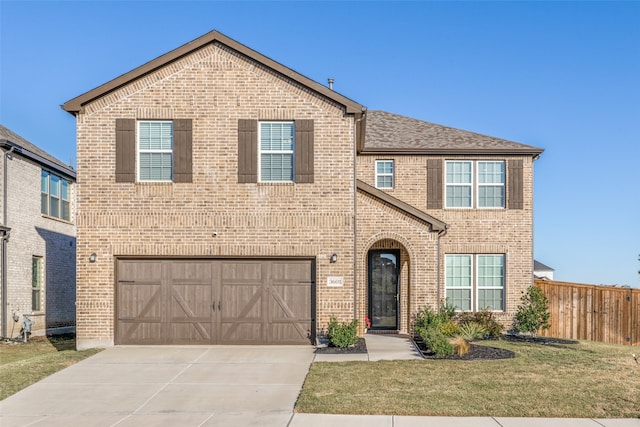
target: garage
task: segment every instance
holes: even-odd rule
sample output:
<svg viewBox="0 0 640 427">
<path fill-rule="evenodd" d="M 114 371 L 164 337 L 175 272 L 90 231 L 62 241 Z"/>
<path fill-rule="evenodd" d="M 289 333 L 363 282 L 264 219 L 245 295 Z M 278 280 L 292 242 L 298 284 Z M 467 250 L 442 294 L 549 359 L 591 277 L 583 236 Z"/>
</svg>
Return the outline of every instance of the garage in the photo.
<svg viewBox="0 0 640 427">
<path fill-rule="evenodd" d="M 156 259 L 150 260 L 118 259 L 116 275 L 116 320 L 115 343 L 120 345 L 137 344 L 311 344 L 315 338 L 315 278 L 313 261 L 296 259 Z"/>
</svg>

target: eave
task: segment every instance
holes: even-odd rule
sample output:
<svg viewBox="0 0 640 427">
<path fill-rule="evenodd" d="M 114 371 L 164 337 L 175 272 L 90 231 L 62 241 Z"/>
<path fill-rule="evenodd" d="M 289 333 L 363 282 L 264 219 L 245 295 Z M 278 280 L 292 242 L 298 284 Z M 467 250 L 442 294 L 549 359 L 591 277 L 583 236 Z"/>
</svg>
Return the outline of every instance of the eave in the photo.
<svg viewBox="0 0 640 427">
<path fill-rule="evenodd" d="M 190 42 L 120 76 L 102 85 L 64 103 L 61 108 L 73 115 L 80 113 L 85 105 L 116 90 L 185 56 L 212 43 L 220 43 L 261 64 L 279 74 L 296 82 L 344 107 L 346 114 L 362 114 L 364 107 L 356 102 L 304 76 L 281 64 L 214 30 Z"/>
<path fill-rule="evenodd" d="M 13 154 L 21 156 L 30 159 L 45 168 L 74 181 L 76 180 L 76 172 L 69 168 L 63 167 L 45 158 L 40 155 L 29 150 L 14 142 L 4 139 L 0 139 L 0 146 L 1 146 L 8 151 L 13 147 Z"/>
<path fill-rule="evenodd" d="M 390 148 L 366 148 L 357 152 L 361 155 L 476 155 L 498 155 L 502 156 L 507 155 L 529 155 L 537 157 L 545 150 L 536 148 L 500 149 L 485 148 L 465 149 L 445 148 L 417 149 Z"/>
<path fill-rule="evenodd" d="M 428 223 L 431 227 L 431 231 L 443 231 L 449 228 L 447 224 L 416 208 L 360 180 L 357 180 L 357 189 L 380 201 L 389 205 L 407 215 L 422 222 Z"/>
</svg>

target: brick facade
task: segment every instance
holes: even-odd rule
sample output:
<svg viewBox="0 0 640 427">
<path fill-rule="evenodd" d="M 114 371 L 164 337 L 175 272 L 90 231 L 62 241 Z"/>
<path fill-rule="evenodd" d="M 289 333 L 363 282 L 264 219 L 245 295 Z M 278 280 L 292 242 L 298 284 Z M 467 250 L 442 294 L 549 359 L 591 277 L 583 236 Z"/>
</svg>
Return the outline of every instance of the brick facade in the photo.
<svg viewBox="0 0 640 427">
<path fill-rule="evenodd" d="M 417 257 L 409 257 L 428 264 L 419 268 L 415 290 L 411 295 L 410 314 L 426 304 L 437 308 L 437 297 L 444 298 L 445 293 L 444 258 L 445 254 L 505 254 L 505 310 L 496 314 L 496 319 L 509 326 L 520 302 L 521 293 L 533 284 L 533 160 L 531 156 L 517 156 L 523 163 L 523 190 L 525 203 L 522 209 L 427 209 L 427 159 L 456 160 L 507 160 L 513 156 L 455 155 L 448 156 L 416 155 L 392 156 L 388 155 L 360 155 L 358 159 L 358 179 L 375 185 L 375 160 L 394 160 L 395 169 L 394 188 L 385 192 L 416 207 L 445 222 L 449 227 L 446 234 L 440 238 L 439 281 L 437 275 L 437 259 L 433 234 L 423 231 L 424 237 L 411 230 L 401 233 L 397 227 L 397 220 L 382 219 L 377 209 L 370 212 L 365 211 L 359 198 L 358 211 L 358 230 L 364 228 L 364 224 L 387 228 L 391 223 L 399 236 L 389 248 L 404 240 L 411 241 L 419 236 L 415 246 L 422 249 L 428 241 L 427 248 L 434 246 L 428 253 L 416 253 Z M 366 285 L 362 284 L 361 291 L 366 291 Z M 359 256 L 365 256 L 363 251 Z"/>
<path fill-rule="evenodd" d="M 36 334 L 44 334 L 46 329 L 75 326 L 75 262 L 76 248 L 75 227 L 73 223 L 46 216 L 41 213 L 41 198 L 40 185 L 42 165 L 15 152 L 7 160 L 7 181 L 1 186 L 7 190 L 7 211 L 6 226 L 11 229 L 7 247 L 7 316 L 6 320 L 7 336 L 11 338 L 18 335 L 21 327 L 22 314 L 32 314 L 33 325 L 31 330 Z M 32 257 L 41 258 L 41 310 L 32 311 Z M 75 186 L 71 183 L 71 219 L 75 211 Z M 4 176 L 4 162 L 0 158 L 0 176 Z M 14 324 L 13 313 L 18 315 L 19 321 Z"/>
<path fill-rule="evenodd" d="M 332 315 L 343 321 L 356 317 L 362 326 L 368 311 L 367 253 L 372 249 L 400 249 L 399 332 L 410 332 L 412 315 L 425 304 L 435 306 L 444 295 L 444 256 L 448 253 L 506 253 L 507 283 L 506 311 L 500 316 L 506 323 L 513 314 L 520 292 L 532 283 L 532 156 L 518 156 L 524 161 L 524 209 L 460 210 L 426 210 L 426 163 L 433 155 L 359 155 L 355 159 L 358 118 L 330 94 L 302 83 L 305 78 L 287 73 L 280 73 L 249 55 L 242 54 L 224 43 L 207 43 L 101 93 L 92 92 L 68 102 L 67 110 L 77 116 L 77 141 L 78 171 L 77 328 L 78 348 L 114 345 L 116 257 L 216 258 L 301 257 L 315 259 L 316 296 L 315 315 L 317 330 L 323 331 Z M 116 182 L 116 119 L 192 119 L 192 183 L 166 183 Z M 238 183 L 238 121 L 242 119 L 267 120 L 314 120 L 314 179 L 312 183 Z M 374 160 L 393 159 L 396 163 L 396 186 L 387 193 L 449 225 L 447 233 L 436 231 L 428 223 L 357 188 L 356 179 L 374 186 Z M 327 286 L 328 277 L 343 277 L 343 286 Z M 88 261 L 90 253 L 98 254 L 95 264 Z M 337 262 L 331 264 L 329 257 L 337 253 Z M 482 154 L 473 160 L 490 158 Z M 448 161 L 456 156 L 440 156 Z"/>
</svg>

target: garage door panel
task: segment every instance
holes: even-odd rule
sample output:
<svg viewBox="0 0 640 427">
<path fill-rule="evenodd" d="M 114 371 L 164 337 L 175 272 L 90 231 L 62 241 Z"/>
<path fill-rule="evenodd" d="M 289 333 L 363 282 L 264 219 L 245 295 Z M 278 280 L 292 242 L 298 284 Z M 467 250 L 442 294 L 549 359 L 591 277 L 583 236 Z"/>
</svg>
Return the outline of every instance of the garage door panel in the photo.
<svg viewBox="0 0 640 427">
<path fill-rule="evenodd" d="M 142 264 L 136 262 L 126 261 L 118 264 L 117 298 L 116 302 L 117 310 L 116 342 L 123 344 L 139 343 L 144 344 L 160 344 L 163 339 L 162 326 L 163 300 L 161 281 L 162 276 L 161 263 L 157 262 Z"/>
<path fill-rule="evenodd" d="M 223 283 L 232 284 L 252 284 L 261 285 L 263 282 L 263 262 L 257 261 L 221 261 L 222 265 L 222 277 Z"/>
<path fill-rule="evenodd" d="M 301 323 L 291 323 L 293 322 L 279 323 L 275 322 L 268 325 L 271 342 L 281 344 L 309 344 L 311 337 L 311 332 L 309 328 L 305 328 L 305 324 Z"/>
<path fill-rule="evenodd" d="M 266 327 L 264 322 L 246 321 L 239 321 L 235 320 L 232 322 L 222 324 L 221 343 L 228 344 L 266 344 Z"/>
<path fill-rule="evenodd" d="M 177 321 L 172 322 L 170 326 L 171 342 L 174 344 L 211 344 L 213 337 L 211 323 L 203 320 L 204 321 L 197 322 L 191 321 L 184 323 Z"/>
<path fill-rule="evenodd" d="M 255 319 L 260 321 L 263 317 L 262 297 L 263 289 L 263 285 L 233 285 L 223 284 L 222 288 L 221 307 L 223 315 L 228 321 L 231 319 L 238 319 L 242 320 L 249 319 Z"/>
<path fill-rule="evenodd" d="M 170 288 L 168 329 L 169 341 L 174 344 L 208 344 L 212 342 L 214 336 L 213 329 L 215 296 L 213 282 L 213 265 L 211 261 L 168 261 L 167 266 L 169 273 L 169 284 Z"/>
</svg>

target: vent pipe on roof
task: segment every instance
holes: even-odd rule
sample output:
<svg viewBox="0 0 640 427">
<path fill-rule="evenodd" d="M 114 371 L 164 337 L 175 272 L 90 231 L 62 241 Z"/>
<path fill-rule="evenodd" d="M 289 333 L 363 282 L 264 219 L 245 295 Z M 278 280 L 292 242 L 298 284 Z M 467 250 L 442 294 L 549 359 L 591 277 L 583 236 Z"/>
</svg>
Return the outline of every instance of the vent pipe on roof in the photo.
<svg viewBox="0 0 640 427">
<path fill-rule="evenodd" d="M 328 78 L 328 86 L 330 90 L 333 90 L 333 86 L 334 80 L 333 78 Z"/>
</svg>

